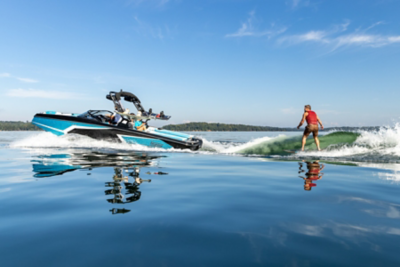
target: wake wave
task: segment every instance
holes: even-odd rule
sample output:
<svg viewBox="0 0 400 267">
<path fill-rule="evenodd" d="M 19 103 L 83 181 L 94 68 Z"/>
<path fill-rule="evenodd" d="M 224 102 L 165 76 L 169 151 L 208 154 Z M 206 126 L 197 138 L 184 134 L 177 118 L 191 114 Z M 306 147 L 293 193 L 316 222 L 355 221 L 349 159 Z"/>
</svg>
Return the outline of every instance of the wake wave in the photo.
<svg viewBox="0 0 400 267">
<path fill-rule="evenodd" d="M 376 131 L 363 131 L 359 132 L 359 135 L 353 143 L 335 148 L 319 152 L 315 151 L 302 152 L 298 154 L 299 157 L 306 156 L 315 156 L 323 158 L 334 158 L 351 161 L 374 162 L 400 163 L 400 124 L 397 124 L 393 127 L 383 127 Z"/>
<path fill-rule="evenodd" d="M 397 124 L 393 127 L 383 127 L 377 131 L 341 132 L 333 132 L 320 137 L 321 147 L 324 151 L 316 151 L 316 147 L 312 138 L 308 138 L 305 152 L 288 153 L 289 150 L 299 150 L 301 147 L 301 135 L 288 137 L 284 135 L 273 137 L 266 136 L 248 141 L 244 143 L 238 142 L 211 141 L 202 137 L 203 141 L 203 147 L 200 151 L 194 152 L 187 150 L 151 148 L 139 145 L 116 143 L 111 143 L 106 141 L 96 140 L 84 136 L 74 135 L 69 135 L 60 137 L 47 133 L 40 133 L 22 140 L 11 143 L 9 147 L 20 148 L 77 148 L 101 150 L 164 152 L 176 152 L 214 154 L 234 154 L 289 159 L 293 159 L 316 158 L 328 160 L 352 161 L 365 162 L 378 162 L 400 163 L 400 124 Z"/>
<path fill-rule="evenodd" d="M 290 137 L 282 135 L 272 138 L 259 138 L 243 144 L 237 145 L 232 145 L 229 147 L 221 147 L 215 151 L 221 153 L 230 153 L 269 157 L 280 159 L 286 159 L 293 160 L 315 158 L 323 160 L 380 163 L 400 163 L 400 124 L 397 124 L 393 127 L 382 127 L 376 131 L 339 132 L 331 132 L 319 138 L 322 151 L 317 151 L 313 138 L 309 136 L 304 152 L 288 153 L 288 151 L 298 151 L 301 147 L 301 135 Z M 212 143 L 214 147 L 218 148 L 218 144 Z"/>
</svg>

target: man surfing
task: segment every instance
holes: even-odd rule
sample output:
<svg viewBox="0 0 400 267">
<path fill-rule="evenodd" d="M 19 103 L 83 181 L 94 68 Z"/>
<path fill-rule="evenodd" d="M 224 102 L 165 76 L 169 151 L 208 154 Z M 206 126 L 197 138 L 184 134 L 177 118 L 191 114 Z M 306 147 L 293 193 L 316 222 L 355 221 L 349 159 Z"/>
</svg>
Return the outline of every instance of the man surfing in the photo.
<svg viewBox="0 0 400 267">
<path fill-rule="evenodd" d="M 318 116 L 315 112 L 311 110 L 311 106 L 307 104 L 304 108 L 304 113 L 301 121 L 297 127 L 297 129 L 301 129 L 300 128 L 306 119 L 308 125 L 306 127 L 303 134 L 301 151 L 304 151 L 305 143 L 306 145 L 306 140 L 310 133 L 313 133 L 313 136 L 317 147 L 320 152 L 320 143 L 318 137 L 318 122 L 323 130 L 324 128 L 321 121 Z"/>
</svg>

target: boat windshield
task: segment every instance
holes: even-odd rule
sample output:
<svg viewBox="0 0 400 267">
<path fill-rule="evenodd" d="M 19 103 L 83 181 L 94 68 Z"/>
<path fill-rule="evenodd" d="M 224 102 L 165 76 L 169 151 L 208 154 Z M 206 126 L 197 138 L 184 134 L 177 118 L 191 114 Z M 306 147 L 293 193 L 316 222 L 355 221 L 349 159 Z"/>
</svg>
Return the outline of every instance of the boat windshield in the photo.
<svg viewBox="0 0 400 267">
<path fill-rule="evenodd" d="M 78 116 L 78 117 L 83 118 L 96 120 L 104 123 L 107 122 L 113 113 L 111 111 L 103 110 L 90 110 L 86 112 L 79 115 Z"/>
</svg>

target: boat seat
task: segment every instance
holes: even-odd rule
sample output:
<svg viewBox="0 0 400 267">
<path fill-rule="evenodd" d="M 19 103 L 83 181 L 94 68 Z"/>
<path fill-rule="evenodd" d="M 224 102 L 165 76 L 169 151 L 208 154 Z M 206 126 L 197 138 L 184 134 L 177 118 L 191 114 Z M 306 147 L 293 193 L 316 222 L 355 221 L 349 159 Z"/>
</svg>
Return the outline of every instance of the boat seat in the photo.
<svg viewBox="0 0 400 267">
<path fill-rule="evenodd" d="M 114 126 L 117 126 L 123 128 L 128 128 L 130 129 L 129 125 L 130 121 L 124 118 L 122 118 L 122 119 L 119 123 Z"/>
</svg>

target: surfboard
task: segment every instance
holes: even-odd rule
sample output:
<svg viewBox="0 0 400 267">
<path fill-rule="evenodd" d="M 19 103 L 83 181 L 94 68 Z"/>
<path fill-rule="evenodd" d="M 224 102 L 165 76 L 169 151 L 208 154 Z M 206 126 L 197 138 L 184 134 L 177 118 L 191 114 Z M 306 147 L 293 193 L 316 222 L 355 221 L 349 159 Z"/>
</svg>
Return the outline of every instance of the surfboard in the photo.
<svg viewBox="0 0 400 267">
<path fill-rule="evenodd" d="M 284 152 L 291 153 L 291 154 L 295 154 L 301 151 L 302 150 L 284 150 Z"/>
<path fill-rule="evenodd" d="M 284 150 L 285 152 L 295 154 L 303 151 L 299 150 Z M 306 150 L 303 152 L 310 152 L 308 151 L 318 152 L 318 150 Z M 322 149 L 319 151 L 323 151 L 326 149 Z"/>
</svg>

